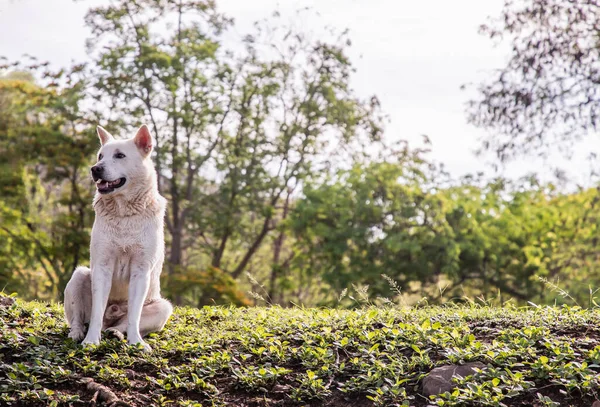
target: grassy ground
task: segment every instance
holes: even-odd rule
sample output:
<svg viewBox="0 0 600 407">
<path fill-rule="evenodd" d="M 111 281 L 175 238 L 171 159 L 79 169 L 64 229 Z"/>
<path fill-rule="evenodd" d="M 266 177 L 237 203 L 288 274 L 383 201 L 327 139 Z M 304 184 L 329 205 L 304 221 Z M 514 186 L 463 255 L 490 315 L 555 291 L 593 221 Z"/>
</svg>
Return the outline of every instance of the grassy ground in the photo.
<svg viewBox="0 0 600 407">
<path fill-rule="evenodd" d="M 521 309 L 462 307 L 407 309 L 368 308 L 352 311 L 324 309 L 230 308 L 178 309 L 164 330 L 147 339 L 154 351 L 148 355 L 113 338 L 105 338 L 97 348 L 85 350 L 68 339 L 61 306 L 17 300 L 16 304 L 0 306 L 0 405 L 36 406 L 57 405 L 87 406 L 96 404 L 119 406 L 299 406 L 303 405 L 346 406 L 440 405 L 591 406 L 600 386 L 600 312 L 568 308 L 533 308 Z M 456 391 L 427 399 L 420 394 L 421 379 L 435 366 L 468 362 L 481 360 L 488 368 L 459 382 Z M 105 386 L 99 394 L 88 388 L 87 379 Z M 100 401 L 104 394 L 112 403 Z"/>
</svg>

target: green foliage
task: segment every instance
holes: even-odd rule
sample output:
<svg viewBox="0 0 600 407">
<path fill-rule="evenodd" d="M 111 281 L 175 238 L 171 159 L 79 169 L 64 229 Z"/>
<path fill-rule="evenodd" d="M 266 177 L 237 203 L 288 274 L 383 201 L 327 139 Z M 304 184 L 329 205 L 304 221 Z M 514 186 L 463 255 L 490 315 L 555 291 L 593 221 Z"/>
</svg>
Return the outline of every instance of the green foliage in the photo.
<svg viewBox="0 0 600 407">
<path fill-rule="evenodd" d="M 163 286 L 173 295 L 181 296 L 191 302 L 195 302 L 198 307 L 218 303 L 230 304 L 239 306 L 246 305 L 252 305 L 244 293 L 240 291 L 234 279 L 228 274 L 219 269 L 213 267 L 209 267 L 205 270 L 197 270 L 189 268 L 163 277 Z"/>
<path fill-rule="evenodd" d="M 442 230 L 443 213 L 439 201 L 430 191 L 429 165 L 417 154 L 406 149 L 398 153 L 395 162 L 390 159 L 384 161 L 357 165 L 349 170 L 344 170 L 316 185 L 307 183 L 303 191 L 305 197 L 298 201 L 290 219 L 291 227 L 297 234 L 297 250 L 304 254 L 295 258 L 295 264 L 323 277 L 325 281 L 339 292 L 353 283 L 368 284 L 375 293 L 379 294 L 387 290 L 388 285 L 379 275 L 390 272 L 403 286 L 413 280 L 434 278 L 436 263 L 444 267 L 444 261 L 438 253 L 451 249 L 444 246 L 447 241 L 438 240 L 436 230 Z"/>
<path fill-rule="evenodd" d="M 61 294 L 75 266 L 88 257 L 91 191 L 84 184 L 90 155 L 95 147 L 86 123 L 79 111 L 85 79 L 79 75 L 79 67 L 75 67 L 72 72 L 47 73 L 47 80 L 38 85 L 32 81 L 32 75 L 17 71 L 0 78 L 0 187 L 2 191 L 0 205 L 0 261 L 11 273 L 1 282 L 9 289 L 17 289 L 37 298 L 56 298 Z M 36 64 L 26 67 L 30 72 L 42 68 Z"/>
<path fill-rule="evenodd" d="M 304 198 L 298 201 L 289 223 L 297 238 L 295 251 L 302 254 L 295 258 L 294 266 L 320 276 L 338 292 L 353 284 L 368 284 L 371 294 L 390 297 L 390 281 L 403 299 L 426 296 L 429 302 L 455 300 L 465 296 L 477 297 L 484 302 L 494 298 L 501 303 L 510 299 L 543 303 L 557 301 L 593 307 L 595 303 L 594 281 L 598 281 L 597 267 L 598 263 L 596 232 L 599 220 L 595 212 L 599 200 L 597 188 L 562 194 L 551 185 L 540 184 L 534 177 L 514 183 L 501 179 L 485 182 L 469 177 L 454 185 L 439 186 L 432 175 L 426 162 L 405 154 L 396 164 L 389 159 L 357 166 L 315 185 L 308 184 L 304 189 Z M 336 298 L 329 297 L 330 304 Z"/>
<path fill-rule="evenodd" d="M 104 338 L 98 347 L 86 350 L 68 338 L 61 306 L 18 300 L 10 306 L 0 297 L 3 304 L 0 309 L 0 403 L 24 405 L 67 405 L 78 400 L 88 402 L 95 394 L 86 387 L 89 379 L 106 386 L 122 401 L 134 406 L 151 405 L 238 405 L 249 402 L 253 405 L 294 405 L 303 404 L 400 406 L 426 404 L 420 386 L 423 378 L 436 366 L 479 361 L 486 366 L 471 376 L 456 380 L 456 390 L 429 398 L 429 404 L 443 406 L 478 405 L 591 405 L 599 391 L 600 352 L 595 331 L 589 328 L 600 324 L 599 313 L 574 307 L 489 308 L 464 306 L 401 309 L 393 307 L 363 308 L 357 310 L 206 307 L 201 309 L 177 308 L 164 330 L 147 338 L 155 351 L 148 354 L 114 338 Z"/>
</svg>

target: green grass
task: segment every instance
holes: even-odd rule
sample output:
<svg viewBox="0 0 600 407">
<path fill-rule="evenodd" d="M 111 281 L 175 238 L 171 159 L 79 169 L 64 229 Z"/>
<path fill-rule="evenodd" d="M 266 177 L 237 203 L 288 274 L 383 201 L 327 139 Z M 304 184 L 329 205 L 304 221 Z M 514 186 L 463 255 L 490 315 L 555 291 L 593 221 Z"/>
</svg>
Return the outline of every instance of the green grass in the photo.
<svg viewBox="0 0 600 407">
<path fill-rule="evenodd" d="M 86 387 L 86 377 L 111 389 L 121 402 L 112 405 L 149 406 L 318 406 L 470 405 L 545 406 L 591 406 L 600 388 L 600 312 L 572 308 L 543 308 L 431 307 L 417 309 L 367 308 L 357 310 L 206 307 L 202 309 L 179 308 L 162 332 L 150 336 L 147 341 L 155 350 L 149 355 L 114 338 L 105 338 L 95 349 L 85 349 L 68 339 L 61 305 L 18 301 L 14 305 L 0 307 L 0 405 L 38 406 L 55 405 L 88 406 L 95 393 Z M 435 366 L 481 360 L 487 368 L 459 382 L 456 391 L 427 399 L 420 394 L 421 379 Z"/>
</svg>

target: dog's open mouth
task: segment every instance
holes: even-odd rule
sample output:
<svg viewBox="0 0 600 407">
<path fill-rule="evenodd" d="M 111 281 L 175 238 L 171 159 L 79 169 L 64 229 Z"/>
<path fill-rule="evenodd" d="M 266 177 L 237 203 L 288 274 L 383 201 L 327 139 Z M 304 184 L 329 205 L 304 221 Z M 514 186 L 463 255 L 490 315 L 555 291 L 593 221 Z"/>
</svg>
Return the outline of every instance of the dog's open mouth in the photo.
<svg viewBox="0 0 600 407">
<path fill-rule="evenodd" d="M 98 179 L 96 182 L 96 186 L 98 191 L 102 194 L 110 193 L 124 185 L 126 181 L 126 178 L 119 178 L 119 179 L 112 181 L 107 181 L 102 179 Z"/>
</svg>

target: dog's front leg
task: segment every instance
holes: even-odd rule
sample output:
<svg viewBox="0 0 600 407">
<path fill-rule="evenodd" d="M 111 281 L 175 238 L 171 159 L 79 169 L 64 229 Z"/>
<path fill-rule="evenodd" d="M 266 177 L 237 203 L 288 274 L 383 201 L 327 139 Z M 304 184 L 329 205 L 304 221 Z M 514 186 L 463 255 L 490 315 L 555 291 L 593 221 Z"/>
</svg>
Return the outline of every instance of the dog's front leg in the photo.
<svg viewBox="0 0 600 407">
<path fill-rule="evenodd" d="M 103 319 L 107 304 L 112 284 L 112 270 L 108 263 L 99 263 L 95 265 L 92 264 L 91 276 L 92 284 L 92 308 L 89 326 L 87 334 L 82 344 L 93 344 L 98 345 L 101 338 L 101 331 L 103 323 Z"/>
<path fill-rule="evenodd" d="M 142 338 L 140 332 L 140 321 L 143 307 L 148 291 L 150 283 L 152 265 L 145 261 L 139 262 L 132 262 L 130 279 L 129 284 L 129 293 L 128 316 L 127 335 L 128 343 L 133 345 L 136 344 L 141 344 L 146 351 L 151 351 L 150 347 Z"/>
</svg>

